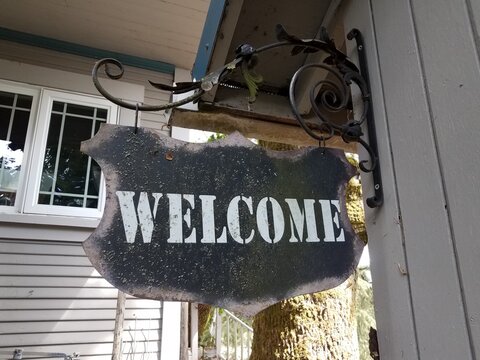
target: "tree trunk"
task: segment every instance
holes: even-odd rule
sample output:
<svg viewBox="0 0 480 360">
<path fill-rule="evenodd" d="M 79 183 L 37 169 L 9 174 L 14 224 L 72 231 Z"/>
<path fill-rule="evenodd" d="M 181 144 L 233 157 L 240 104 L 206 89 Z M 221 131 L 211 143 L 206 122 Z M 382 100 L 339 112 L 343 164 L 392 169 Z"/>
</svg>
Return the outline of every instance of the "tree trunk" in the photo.
<svg viewBox="0 0 480 360">
<path fill-rule="evenodd" d="M 255 316 L 253 320 L 254 335 L 250 360 L 264 360 L 268 359 L 291 360 L 310 360 L 314 359 L 329 360 L 341 360 L 358 359 L 359 355 L 355 311 L 356 276 L 352 275 L 345 283 L 334 289 L 318 293 L 304 295 L 285 300 L 266 309 Z M 347 205 L 349 217 L 356 232 L 366 241 L 360 183 L 357 179 L 353 179 L 349 184 L 347 191 Z M 277 150 L 286 150 L 289 148 L 261 141 L 260 145 Z"/>
<path fill-rule="evenodd" d="M 319 293 L 300 296 L 283 301 L 268 308 L 255 316 L 253 323 L 254 335 L 251 360 L 279 359 L 283 360 L 316 359 L 322 360 L 333 359 L 343 360 L 358 359 L 358 346 L 354 310 L 354 282 L 352 277 L 346 283 L 335 289 Z"/>
</svg>

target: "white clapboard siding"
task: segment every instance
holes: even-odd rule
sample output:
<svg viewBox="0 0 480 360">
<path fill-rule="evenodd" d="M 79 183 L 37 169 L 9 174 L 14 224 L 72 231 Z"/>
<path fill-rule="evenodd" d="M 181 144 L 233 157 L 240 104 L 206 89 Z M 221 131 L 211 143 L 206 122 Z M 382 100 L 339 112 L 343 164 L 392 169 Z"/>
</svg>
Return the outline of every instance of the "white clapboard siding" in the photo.
<svg viewBox="0 0 480 360">
<path fill-rule="evenodd" d="M 82 359 L 111 357 L 118 291 L 114 288 L 94 270 L 84 252 L 81 243 L 50 241 L 36 241 L 0 239 L 0 352 L 21 348 L 26 352 L 45 352 L 80 353 Z M 140 355 L 147 351 L 153 360 L 159 357 L 162 311 L 161 302 L 135 298 L 127 295 L 124 316 L 123 351 Z"/>
<path fill-rule="evenodd" d="M 0 275 L 0 286 L 37 287 L 65 287 L 67 284 L 71 287 L 77 287 L 100 288 L 109 287 L 110 285 L 105 279 L 98 277 L 91 277 L 87 278 L 83 277 L 72 277 L 64 276 L 58 277 L 54 276 L 17 276 L 19 275 L 13 276 Z"/>
<path fill-rule="evenodd" d="M 5 298 L 31 299 L 40 298 L 47 298 L 51 299 L 62 298 L 72 299 L 83 298 L 87 298 L 91 299 L 98 298 L 103 298 L 116 299 L 118 292 L 116 288 L 75 288 L 67 287 L 68 284 L 64 284 L 67 286 L 60 288 L 50 288 L 46 287 L 42 288 L 34 287 L 17 287 L 1 288 L 1 296 Z"/>
<path fill-rule="evenodd" d="M 86 58 L 35 47 L 23 45 L 11 42 L 0 40 L 0 58 L 8 60 L 23 62 L 29 64 L 77 73 L 79 74 L 90 75 L 96 59 Z M 149 84 L 148 80 L 158 83 L 162 83 L 171 85 L 173 81 L 172 75 L 126 66 L 124 75 L 120 81 L 146 86 L 144 102 L 148 104 L 160 105 L 166 103 L 170 100 L 170 93 L 156 89 Z M 148 127 L 168 132 L 165 128 L 168 118 L 163 111 L 153 113 L 142 113 L 140 119 L 140 126 Z"/>
<path fill-rule="evenodd" d="M 46 310 L 0 310 L 0 320 L 9 322 L 16 321 L 56 321 L 83 320 L 87 321 L 100 319 L 101 320 L 115 319 L 115 309 L 82 309 L 78 310 L 74 309 L 54 309 L 56 310 L 48 309 Z M 140 319 L 144 320 L 153 319 L 160 319 L 162 315 L 161 309 L 127 309 L 125 312 L 125 319 Z"/>
<path fill-rule="evenodd" d="M 111 343 L 94 343 L 90 344 L 72 344 L 33 346 L 24 346 L 22 348 L 26 355 L 29 351 L 33 352 L 54 353 L 62 352 L 60 353 L 71 354 L 76 353 L 80 355 L 80 360 L 84 360 L 95 359 L 99 356 L 111 357 Z M 158 359 L 158 353 L 160 350 L 160 346 L 159 342 L 149 341 L 137 341 L 135 342 L 127 342 L 122 348 L 124 355 L 132 352 L 139 355 L 137 358 L 143 358 L 144 360 L 148 357 L 150 359 Z M 13 348 L 0 348 L 1 352 L 12 349 L 11 353 L 13 354 Z"/>
<path fill-rule="evenodd" d="M 9 240 L 4 240 L 0 235 L 0 245 L 1 253 L 16 254 L 22 254 L 26 255 L 30 254 L 47 255 L 74 256 L 78 256 L 82 257 L 85 256 L 84 250 L 76 244 L 64 244 L 60 247 L 49 246 L 45 246 L 44 242 L 21 241 L 19 240 L 13 242 Z"/>
<path fill-rule="evenodd" d="M 116 308 L 116 299 L 95 299 L 95 303 L 88 299 L 57 299 L 53 302 L 49 298 L 45 299 L 0 299 L 0 310 L 22 310 L 35 309 L 39 310 L 52 309 L 114 309 Z M 159 306 L 158 301 L 152 300 L 138 299 L 133 297 L 131 298 L 127 298 L 125 306 L 126 309 L 158 309 Z"/>
<path fill-rule="evenodd" d="M 9 334 L 20 334 L 27 333 L 31 334 L 36 333 L 65 332 L 107 331 L 114 331 L 114 320 L 80 321 L 73 321 L 65 321 L 61 322 L 55 321 L 27 322 L 0 322 L 0 335 Z M 144 329 L 153 330 L 160 330 L 161 327 L 159 322 L 154 320 L 124 320 L 124 327 L 125 331 L 136 331 Z"/>
<path fill-rule="evenodd" d="M 40 255 L 18 254 L 6 253 L 8 254 L 0 254 L 0 263 L 5 264 L 10 264 L 14 265 L 21 264 L 44 265 L 48 265 L 52 264 L 61 265 L 76 266 L 91 267 L 91 264 L 87 257 L 81 256 L 60 256 Z"/>
<path fill-rule="evenodd" d="M 37 276 L 41 275 L 52 276 L 69 276 L 92 277 L 100 277 L 100 275 L 97 271 L 92 268 L 88 267 L 78 267 L 66 266 L 50 265 L 46 266 L 30 265 L 13 265 L 9 264 L 7 265 L 0 265 L 0 274 L 9 275 L 30 275 Z"/>
<path fill-rule="evenodd" d="M 50 343 L 53 344 L 67 344 L 76 342 L 81 337 L 82 341 L 87 343 L 104 342 L 113 342 L 113 331 L 74 332 L 55 332 L 20 334 L 13 334 L 9 335 L 3 334 L 0 338 L 0 347 L 13 346 L 17 345 L 18 343 L 27 344 L 30 346 L 37 346 Z M 140 341 L 160 341 L 160 330 L 129 330 L 128 332 L 124 333 L 125 339 L 131 338 Z"/>
</svg>

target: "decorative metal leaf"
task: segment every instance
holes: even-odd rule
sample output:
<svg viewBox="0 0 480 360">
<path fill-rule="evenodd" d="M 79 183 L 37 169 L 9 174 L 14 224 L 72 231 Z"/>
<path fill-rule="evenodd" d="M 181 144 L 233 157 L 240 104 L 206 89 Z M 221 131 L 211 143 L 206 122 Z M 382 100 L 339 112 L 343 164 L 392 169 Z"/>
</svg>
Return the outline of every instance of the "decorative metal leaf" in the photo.
<svg viewBox="0 0 480 360">
<path fill-rule="evenodd" d="M 319 51 L 320 50 L 315 48 L 309 47 L 305 47 L 303 51 L 305 53 L 315 53 Z"/>
<path fill-rule="evenodd" d="M 291 51 L 291 55 L 293 56 L 297 55 L 301 53 L 305 50 L 305 47 L 303 46 L 295 46 Z"/>
<path fill-rule="evenodd" d="M 301 39 L 293 35 L 288 34 L 288 33 L 285 28 L 281 24 L 277 24 L 275 28 L 276 36 L 279 41 L 286 41 L 294 43 L 302 43 Z"/>
<path fill-rule="evenodd" d="M 242 74 L 245 80 L 245 82 L 249 90 L 249 102 L 251 103 L 255 102 L 258 90 L 258 84 L 259 84 L 263 81 L 263 77 L 261 75 L 257 74 L 251 69 L 250 70 L 249 65 L 247 61 L 243 61 L 241 67 Z"/>
<path fill-rule="evenodd" d="M 155 83 L 149 80 L 149 82 L 152 86 L 161 90 L 174 92 L 172 93 L 177 94 L 188 92 L 199 88 L 201 84 L 201 82 L 200 81 L 194 82 L 179 82 L 174 86 L 164 84 L 160 83 Z"/>
<path fill-rule="evenodd" d="M 332 38 L 331 39 L 325 27 L 322 26 L 320 29 L 319 36 L 319 40 L 323 41 L 333 49 L 336 50 L 336 47 L 334 42 Z"/>
</svg>

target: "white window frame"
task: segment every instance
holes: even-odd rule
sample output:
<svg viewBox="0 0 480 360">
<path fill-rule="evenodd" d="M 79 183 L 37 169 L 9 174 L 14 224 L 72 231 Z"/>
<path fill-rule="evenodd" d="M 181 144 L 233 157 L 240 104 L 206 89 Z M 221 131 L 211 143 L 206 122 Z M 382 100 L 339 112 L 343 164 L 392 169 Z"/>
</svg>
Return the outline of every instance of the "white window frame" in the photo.
<svg viewBox="0 0 480 360">
<path fill-rule="evenodd" d="M 43 215 L 49 215 L 52 219 L 51 223 L 74 224 L 67 219 L 90 219 L 96 222 L 102 217 L 105 200 L 105 185 L 103 172 L 100 183 L 100 190 L 97 208 L 86 208 L 38 204 L 38 197 L 41 179 L 53 101 L 57 101 L 105 109 L 108 113 L 106 123 L 118 123 L 119 117 L 119 111 L 118 107 L 100 96 L 50 88 L 5 80 L 0 80 L 0 91 L 32 96 L 32 103 L 27 131 L 26 135 L 22 165 L 16 195 L 15 204 L 11 206 L 0 206 L 0 221 L 6 221 L 35 223 L 41 219 L 48 219 Z M 88 226 L 95 226 L 88 221 Z"/>
<path fill-rule="evenodd" d="M 35 131 L 32 146 L 33 151 L 30 157 L 30 165 L 28 173 L 23 209 L 23 213 L 30 214 L 35 214 L 80 217 L 93 218 L 101 218 L 105 202 L 105 194 L 104 177 L 102 173 L 100 185 L 99 199 L 97 208 L 84 208 L 53 205 L 38 204 L 38 197 L 43 167 L 51 113 L 53 102 L 57 101 L 104 109 L 108 111 L 107 123 L 116 123 L 118 119 L 118 107 L 107 100 L 96 96 L 74 93 L 60 90 L 46 89 L 42 89 L 40 95 L 40 103 L 38 109 L 36 120 L 33 124 Z"/>
<path fill-rule="evenodd" d="M 38 104 L 40 96 L 40 88 L 23 84 L 19 84 L 12 82 L 4 81 L 0 81 L 0 91 L 32 96 L 32 105 L 30 111 L 29 121 L 28 125 L 23 153 L 23 161 L 21 167 L 21 171 L 18 184 L 14 206 L 0 206 L 0 213 L 14 214 L 22 211 L 23 203 L 25 198 L 26 186 L 28 177 L 30 161 L 30 157 L 33 139 L 33 135 L 35 128 L 35 124 L 38 112 Z"/>
</svg>

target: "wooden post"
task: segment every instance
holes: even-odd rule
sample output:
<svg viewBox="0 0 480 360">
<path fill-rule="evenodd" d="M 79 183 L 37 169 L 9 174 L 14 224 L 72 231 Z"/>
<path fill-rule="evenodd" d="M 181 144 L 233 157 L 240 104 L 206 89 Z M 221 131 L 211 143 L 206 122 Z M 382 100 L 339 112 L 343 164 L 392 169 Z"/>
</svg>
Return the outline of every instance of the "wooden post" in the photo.
<svg viewBox="0 0 480 360">
<path fill-rule="evenodd" d="M 191 359 L 193 360 L 197 360 L 199 359 L 198 348 L 199 337 L 198 330 L 198 303 L 191 303 L 190 324 L 191 322 L 191 342 L 190 340 L 191 348 Z"/>
<path fill-rule="evenodd" d="M 180 360 L 188 360 L 188 343 L 189 345 L 188 336 L 188 332 L 189 334 L 188 328 L 189 320 L 188 302 L 182 302 L 181 307 L 181 320 L 180 355 Z"/>
<path fill-rule="evenodd" d="M 122 341 L 123 327 L 125 306 L 126 294 L 118 290 L 117 300 L 116 313 L 114 332 L 113 348 L 112 353 L 112 360 L 122 360 L 122 348 L 121 350 Z"/>
<path fill-rule="evenodd" d="M 215 311 L 216 335 L 215 333 L 216 341 L 215 340 L 216 348 L 216 359 L 220 359 L 221 354 L 222 342 L 222 318 L 221 316 L 218 308 L 216 308 Z"/>
</svg>

